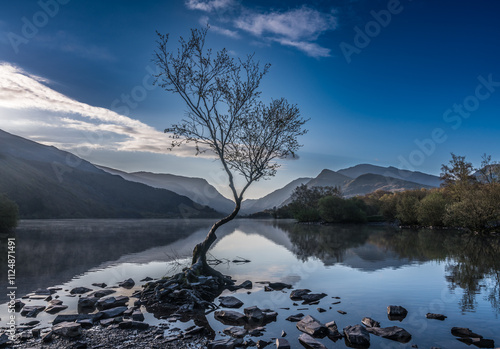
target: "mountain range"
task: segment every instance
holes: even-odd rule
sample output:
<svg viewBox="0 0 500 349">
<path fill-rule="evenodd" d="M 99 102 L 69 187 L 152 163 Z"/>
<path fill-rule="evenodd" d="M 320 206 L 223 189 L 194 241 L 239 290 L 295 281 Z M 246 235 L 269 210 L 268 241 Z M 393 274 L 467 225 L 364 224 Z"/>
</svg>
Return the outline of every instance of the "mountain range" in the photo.
<svg viewBox="0 0 500 349">
<path fill-rule="evenodd" d="M 118 176 L 107 173 L 88 162 L 74 155 L 51 146 L 47 146 L 16 136 L 0 130 L 0 191 L 18 204 L 21 218 L 108 218 L 177 217 L 211 217 L 221 215 L 213 209 L 194 202 L 187 197 L 165 189 L 158 189 L 139 183 L 128 181 Z"/>
<path fill-rule="evenodd" d="M 234 203 L 222 195 L 204 179 L 167 174 L 144 172 L 129 173 L 103 166 L 95 165 L 70 153 L 16 136 L 0 130 L 0 193 L 4 193 L 18 204 L 22 218 L 131 217 L 205 217 L 230 213 L 234 207 Z M 259 199 L 247 199 L 242 204 L 241 214 L 247 215 L 287 204 L 295 188 L 303 184 L 310 186 L 338 186 L 345 197 L 368 194 L 377 190 L 396 191 L 436 187 L 440 185 L 439 177 L 419 172 L 398 169 L 394 167 L 384 167 L 367 164 L 359 165 L 336 171 L 325 169 L 314 178 L 299 178 Z"/>
</svg>

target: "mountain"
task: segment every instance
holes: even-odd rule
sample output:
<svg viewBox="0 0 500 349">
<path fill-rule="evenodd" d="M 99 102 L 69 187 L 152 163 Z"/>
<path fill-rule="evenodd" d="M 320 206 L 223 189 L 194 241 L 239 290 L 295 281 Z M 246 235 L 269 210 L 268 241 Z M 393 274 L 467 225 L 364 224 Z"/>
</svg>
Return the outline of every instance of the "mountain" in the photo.
<svg viewBox="0 0 500 349">
<path fill-rule="evenodd" d="M 221 195 L 216 188 L 211 185 L 204 179 L 187 177 L 170 174 L 161 174 L 146 172 L 137 172 L 129 173 L 102 166 L 96 166 L 109 173 L 120 176 L 129 181 L 142 183 L 152 187 L 166 189 L 187 197 L 199 204 L 210 207 L 222 213 L 229 214 L 234 208 L 234 202 Z"/>
<path fill-rule="evenodd" d="M 302 184 L 309 182 L 312 178 L 298 178 L 285 186 L 279 189 L 274 191 L 267 195 L 259 199 L 247 199 L 242 202 L 241 214 L 250 214 L 262 211 L 266 209 L 277 207 L 281 206 L 291 195 L 294 189 Z"/>
<path fill-rule="evenodd" d="M 393 167 L 384 167 L 368 164 L 360 164 L 355 166 L 337 171 L 337 173 L 353 178 L 356 178 L 365 174 L 375 174 L 390 177 L 433 187 L 440 187 L 441 181 L 438 176 L 431 175 L 416 171 L 403 170 Z"/>
<path fill-rule="evenodd" d="M 396 178 L 389 177 L 376 174 L 368 173 L 369 174 L 364 174 L 347 183 L 346 185 L 342 187 L 342 192 L 345 197 L 351 197 L 359 195 L 365 195 L 378 190 L 391 191 L 391 192 L 425 188 L 426 190 L 433 187 Z"/>
<path fill-rule="evenodd" d="M 308 187 L 321 186 L 325 186 L 342 187 L 354 178 L 341 173 L 326 169 L 324 169 L 318 176 L 312 179 L 307 183 Z"/>
<path fill-rule="evenodd" d="M 72 154 L 50 146 L 46 146 L 0 130 L 0 192 L 4 193 L 19 205 L 21 218 L 108 218 L 177 217 L 205 217 L 218 215 L 213 209 L 195 203 L 188 198 L 167 190 L 153 188 L 144 184 L 131 182 L 97 168 L 92 164 Z"/>
</svg>

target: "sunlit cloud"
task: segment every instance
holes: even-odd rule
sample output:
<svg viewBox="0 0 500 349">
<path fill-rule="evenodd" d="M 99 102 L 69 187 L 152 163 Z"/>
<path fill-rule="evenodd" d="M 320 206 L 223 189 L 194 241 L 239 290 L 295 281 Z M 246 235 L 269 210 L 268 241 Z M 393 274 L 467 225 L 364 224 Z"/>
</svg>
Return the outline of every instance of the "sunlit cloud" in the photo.
<svg viewBox="0 0 500 349">
<path fill-rule="evenodd" d="M 108 109 L 89 105 L 70 98 L 46 86 L 51 82 L 46 79 L 26 72 L 18 67 L 5 63 L 0 63 L 0 108 L 4 108 L 2 113 L 0 109 L 0 124 L 20 128 L 28 128 L 34 133 L 30 135 L 30 139 L 45 139 L 45 144 L 60 146 L 67 151 L 81 147 L 133 152 L 168 153 L 170 144 L 169 135 L 155 129 L 137 120 L 119 114 Z M 192 146 L 186 145 L 170 153 L 179 156 L 194 156 L 195 152 Z M 16 111 L 14 119 L 7 110 Z"/>
<path fill-rule="evenodd" d="M 188 8 L 192 10 L 199 10 L 208 12 L 212 12 L 212 11 L 226 8 L 232 5 L 233 4 L 233 0 L 187 0 L 185 3 Z"/>
</svg>

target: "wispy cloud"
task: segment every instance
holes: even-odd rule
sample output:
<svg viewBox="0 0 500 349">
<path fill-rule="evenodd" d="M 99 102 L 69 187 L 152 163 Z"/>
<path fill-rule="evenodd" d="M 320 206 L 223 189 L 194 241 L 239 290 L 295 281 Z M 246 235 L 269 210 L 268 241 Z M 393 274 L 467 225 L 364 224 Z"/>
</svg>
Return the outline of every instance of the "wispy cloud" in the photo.
<svg viewBox="0 0 500 349">
<path fill-rule="evenodd" d="M 124 116 L 105 108 L 97 107 L 74 100 L 52 89 L 46 85 L 49 81 L 41 77 L 28 73 L 17 67 L 6 63 L 0 63 L 0 108 L 17 111 L 15 120 L 5 112 L 0 113 L 0 125 L 13 125 L 17 127 L 30 126 L 35 132 L 31 138 L 51 139 L 50 144 L 55 145 L 63 145 L 66 150 L 75 149 L 79 147 L 96 148 L 119 151 L 134 151 L 157 153 L 165 153 L 169 151 L 170 140 L 167 135 L 137 120 Z M 194 156 L 195 152 L 192 147 L 186 146 L 171 153 L 180 156 Z M 68 142 L 68 134 L 72 134 L 72 142 Z"/>
<path fill-rule="evenodd" d="M 231 0 L 213 0 L 209 1 L 195 0 L 188 0 L 185 5 L 190 9 L 202 10 L 210 14 L 215 11 L 218 15 L 210 19 L 210 25 L 213 31 L 232 38 L 241 38 L 240 32 L 245 32 L 252 35 L 261 41 L 270 42 L 276 42 L 282 45 L 295 48 L 312 57 L 330 57 L 330 49 L 323 47 L 316 42 L 321 35 L 328 31 L 335 30 L 339 24 L 334 11 L 324 13 L 305 5 L 299 8 L 279 11 L 275 10 L 266 12 L 241 6 L 237 7 Z M 231 20 L 222 15 L 220 10 L 224 1 L 233 4 L 233 9 L 237 8 L 237 11 L 231 11 Z M 211 21 L 220 21 L 224 23 L 224 27 L 214 25 Z M 205 16 L 200 20 L 205 24 L 209 22 L 209 16 Z M 233 27 L 228 30 L 228 26 Z"/>
<path fill-rule="evenodd" d="M 226 8 L 230 6 L 234 3 L 234 0 L 186 0 L 185 3 L 188 8 L 192 10 L 199 10 L 207 12 L 211 12 L 215 10 L 218 10 Z"/>
</svg>

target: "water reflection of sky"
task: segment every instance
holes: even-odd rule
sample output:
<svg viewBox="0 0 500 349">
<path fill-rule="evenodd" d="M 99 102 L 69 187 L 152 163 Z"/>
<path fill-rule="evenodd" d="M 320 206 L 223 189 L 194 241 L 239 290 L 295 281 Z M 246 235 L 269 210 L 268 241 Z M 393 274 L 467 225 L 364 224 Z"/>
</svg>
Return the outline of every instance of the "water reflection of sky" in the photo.
<svg viewBox="0 0 500 349">
<path fill-rule="evenodd" d="M 498 309 L 492 305 L 489 291 L 498 287 L 498 283 L 487 275 L 480 281 L 481 285 L 475 292 L 473 302 L 467 307 L 462 306 L 468 289 L 456 286 L 467 284 L 460 273 L 450 274 L 449 265 L 460 265 L 454 269 L 468 268 L 456 263 L 457 258 L 450 246 L 460 246 L 460 241 L 448 234 L 443 236 L 425 232 L 411 234 L 389 231 L 384 228 L 337 227 L 302 227 L 286 222 L 276 224 L 270 221 L 237 220 L 222 229 L 211 253 L 220 260 L 229 261 L 241 257 L 252 261 L 246 264 L 224 263 L 217 266 L 220 271 L 233 277 L 238 283 L 248 279 L 255 283 L 249 295 L 245 289 L 234 294 L 245 303 L 244 307 L 254 305 L 279 311 L 278 321 L 266 326 L 267 330 L 262 339 L 280 336 L 282 330 L 287 331 L 289 340 L 293 341 L 300 335 L 294 324 L 284 320 L 287 316 L 300 312 L 312 315 L 322 322 L 337 321 L 339 328 L 360 323 L 363 317 L 368 316 L 380 321 L 383 327 L 396 325 L 404 328 L 413 335 L 412 341 L 406 345 L 371 336 L 372 347 L 410 347 L 413 343 L 421 347 L 466 348 L 465 344 L 459 342 L 449 333 L 452 326 L 468 327 L 488 338 L 495 339 L 498 345 L 500 338 L 497 333 Z M 71 313 L 76 307 L 77 298 L 67 296 L 67 290 L 77 286 L 87 286 L 97 282 L 105 282 L 111 286 L 130 277 L 137 282 L 147 276 L 159 278 L 167 274 L 167 263 L 175 255 L 188 254 L 193 245 L 203 237 L 211 222 L 207 221 L 181 225 L 160 221 L 131 221 L 135 233 L 130 236 L 124 233 L 128 222 L 107 225 L 107 230 L 98 229 L 94 242 L 102 244 L 107 233 L 113 238 L 106 242 L 111 250 L 117 235 L 111 231 L 113 225 L 119 227 L 122 239 L 114 254 L 94 254 L 94 262 L 85 262 L 86 271 L 74 274 L 65 281 L 56 276 L 37 272 L 45 267 L 55 271 L 54 263 L 66 269 L 65 275 L 76 270 L 74 260 L 65 258 L 64 251 L 55 251 L 54 260 L 30 259 L 25 268 L 32 263 L 41 264 L 26 270 L 26 283 L 35 285 L 28 292 L 40 287 L 62 286 L 63 290 L 58 292 L 65 304 L 70 306 L 66 313 Z M 288 292 L 265 292 L 259 281 L 280 281 L 291 283 L 294 288 L 308 288 L 315 292 L 329 294 L 316 306 L 294 306 L 288 296 Z M 20 246 L 35 246 L 45 251 L 53 240 L 49 239 L 51 225 L 48 220 L 46 232 L 41 226 L 37 234 L 19 233 L 17 239 Z M 386 313 L 387 305 L 401 305 L 408 309 L 409 316 L 400 323 L 387 320 Z M 443 313 L 449 317 L 444 322 L 425 319 L 426 312 Z M 209 325 L 217 332 L 227 327 L 214 319 L 213 314 L 208 316 Z M 165 225 L 183 232 L 174 238 L 165 238 Z M 63 241 L 66 233 L 76 234 L 71 229 L 72 222 L 66 222 L 58 239 Z M 77 236 L 72 236 L 66 244 L 60 243 L 57 247 L 70 250 Z M 86 230 L 80 226 L 86 222 L 78 221 L 79 229 L 92 237 L 94 224 Z M 30 250 L 19 248 L 18 259 L 28 258 Z M 145 320 L 153 324 L 163 322 L 148 313 Z M 41 313 L 37 318 L 46 324 L 52 317 Z M 118 289 L 127 296 L 140 287 L 139 283 L 133 290 Z M 0 318 L 6 318 L 5 304 L 0 307 Z M 93 248 L 93 243 L 82 243 L 79 248 Z M 185 328 L 191 324 L 176 323 L 174 327 Z M 332 346 L 331 340 L 321 340 L 328 347 Z M 338 301 L 330 297 L 340 297 L 341 304 L 331 304 Z M 327 309 L 324 313 L 317 312 L 318 306 Z M 344 347 L 344 343 L 337 342 L 334 347 Z M 19 281 L 23 284 L 23 274 L 18 274 Z M 141 247 L 137 247 L 137 239 L 141 239 Z M 346 311 L 346 315 L 339 314 L 337 310 Z M 44 302 L 32 301 L 33 305 Z M 304 307 L 309 310 L 297 310 Z"/>
</svg>

